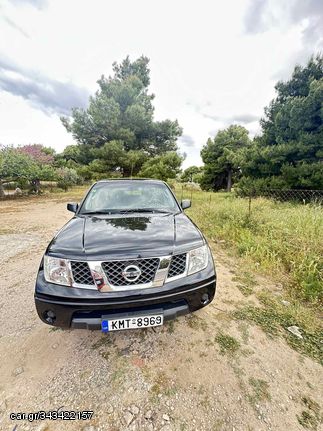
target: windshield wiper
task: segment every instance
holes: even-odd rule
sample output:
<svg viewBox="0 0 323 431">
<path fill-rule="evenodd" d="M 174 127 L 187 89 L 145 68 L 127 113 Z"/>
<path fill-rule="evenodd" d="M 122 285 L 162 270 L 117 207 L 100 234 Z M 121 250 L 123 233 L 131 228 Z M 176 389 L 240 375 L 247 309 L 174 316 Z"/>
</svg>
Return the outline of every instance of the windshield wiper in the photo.
<svg viewBox="0 0 323 431">
<path fill-rule="evenodd" d="M 111 210 L 106 210 L 90 211 L 79 213 L 82 215 L 96 215 L 107 214 L 111 214 L 116 212 L 117 211 L 113 210 L 109 209 Z"/>
<path fill-rule="evenodd" d="M 103 215 L 118 214 L 137 213 L 155 213 L 170 214 L 173 212 L 169 210 L 158 209 L 154 208 L 131 208 L 129 209 L 108 209 L 106 210 L 88 211 L 80 213 L 80 215 Z"/>
<path fill-rule="evenodd" d="M 132 209 L 133 208 L 129 209 L 119 210 L 119 212 L 124 214 L 128 213 L 132 213 L 136 212 L 141 213 L 158 213 L 169 214 L 173 212 L 169 210 L 158 209 L 154 208 L 140 208 Z"/>
</svg>

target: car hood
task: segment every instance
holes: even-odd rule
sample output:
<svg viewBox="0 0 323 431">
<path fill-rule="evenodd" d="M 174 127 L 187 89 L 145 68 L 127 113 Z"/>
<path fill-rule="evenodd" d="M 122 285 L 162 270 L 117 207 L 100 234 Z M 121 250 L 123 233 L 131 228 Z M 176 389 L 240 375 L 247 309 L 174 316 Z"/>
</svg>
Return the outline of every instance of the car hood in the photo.
<svg viewBox="0 0 323 431">
<path fill-rule="evenodd" d="M 48 246 L 47 253 L 52 255 L 74 259 L 102 260 L 122 257 L 131 258 L 166 255 L 186 250 L 203 244 L 203 236 L 193 222 L 182 212 L 175 215 L 171 214 L 132 215 L 92 216 L 76 216 L 72 219 L 61 229 Z"/>
</svg>

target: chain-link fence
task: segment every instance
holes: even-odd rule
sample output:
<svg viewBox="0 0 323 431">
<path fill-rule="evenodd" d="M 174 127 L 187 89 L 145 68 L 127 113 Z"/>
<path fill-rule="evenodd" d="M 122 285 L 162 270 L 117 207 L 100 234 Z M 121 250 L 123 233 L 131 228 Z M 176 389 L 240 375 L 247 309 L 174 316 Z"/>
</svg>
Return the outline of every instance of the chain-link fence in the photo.
<svg viewBox="0 0 323 431">
<path fill-rule="evenodd" d="M 252 199 L 260 197 L 263 197 L 279 201 L 293 201 L 303 203 L 317 202 L 322 203 L 323 201 L 323 190 L 290 189 L 252 189 L 245 191 L 238 190 L 240 191 L 233 190 L 232 194 L 238 197 L 250 198 Z M 180 185 L 180 188 L 176 188 L 177 196 L 180 199 L 192 199 L 198 195 L 199 200 L 207 201 L 211 199 L 213 194 L 220 193 L 226 193 L 224 192 L 210 192 L 202 191 L 195 183 L 185 183 Z"/>
<path fill-rule="evenodd" d="M 186 183 L 177 185 L 175 189 L 178 200 L 186 199 L 190 199 L 194 205 L 210 205 L 214 202 L 218 202 L 226 196 L 229 197 L 246 200 L 247 212 L 250 217 L 252 210 L 252 201 L 258 198 L 265 198 L 277 202 L 291 202 L 299 204 L 314 204 L 323 205 L 323 190 L 286 189 L 255 189 L 242 192 L 241 190 L 234 190 L 230 193 L 223 192 L 202 191 L 195 183 Z"/>
<path fill-rule="evenodd" d="M 244 196 L 248 196 L 248 213 L 250 217 L 252 209 L 252 199 L 255 199 L 261 197 L 273 200 L 279 202 L 293 202 L 301 204 L 308 204 L 312 203 L 322 205 L 323 203 L 323 190 L 315 190 L 293 189 L 265 189 L 261 190 L 256 190 L 250 191 Z"/>
<path fill-rule="evenodd" d="M 304 204 L 312 202 L 318 202 L 323 203 L 323 190 L 302 190 L 304 189 L 299 190 L 295 189 L 263 189 L 265 190 L 252 191 L 248 194 L 251 198 L 260 197 L 264 197 L 280 201 L 294 201 L 304 203 Z"/>
</svg>

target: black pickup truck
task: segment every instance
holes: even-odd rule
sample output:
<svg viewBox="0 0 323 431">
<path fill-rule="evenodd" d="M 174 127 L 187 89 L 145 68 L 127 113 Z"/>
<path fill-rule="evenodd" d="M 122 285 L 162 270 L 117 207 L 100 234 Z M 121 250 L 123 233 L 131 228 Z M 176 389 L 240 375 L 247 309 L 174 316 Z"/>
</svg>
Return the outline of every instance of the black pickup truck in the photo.
<svg viewBox="0 0 323 431">
<path fill-rule="evenodd" d="M 189 200 L 178 201 L 166 183 L 156 180 L 107 180 L 96 182 L 90 189 L 80 204 L 70 203 L 66 207 L 76 215 L 57 233 L 48 246 L 40 265 L 35 288 L 35 304 L 40 319 L 48 324 L 60 327 L 98 329 L 107 332 L 116 330 L 160 326 L 165 321 L 196 310 L 210 303 L 214 297 L 216 286 L 216 274 L 211 253 L 203 234 L 183 211 L 191 205 Z"/>
</svg>

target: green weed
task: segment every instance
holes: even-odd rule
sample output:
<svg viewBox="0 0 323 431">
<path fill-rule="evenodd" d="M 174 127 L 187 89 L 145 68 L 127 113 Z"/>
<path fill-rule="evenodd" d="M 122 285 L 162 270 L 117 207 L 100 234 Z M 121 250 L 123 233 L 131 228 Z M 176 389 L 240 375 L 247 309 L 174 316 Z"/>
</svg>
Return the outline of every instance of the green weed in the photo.
<svg viewBox="0 0 323 431">
<path fill-rule="evenodd" d="M 302 411 L 301 416 L 299 416 L 297 415 L 298 422 L 305 428 L 313 430 L 317 430 L 318 422 L 317 418 L 311 413 L 307 411 Z"/>
<path fill-rule="evenodd" d="M 237 284 L 237 286 L 240 291 L 244 296 L 248 296 L 252 294 L 253 293 L 253 289 L 251 287 L 239 284 L 238 286 Z"/>
<path fill-rule="evenodd" d="M 269 401 L 271 398 L 269 391 L 269 383 L 264 380 L 251 377 L 250 379 L 249 377 L 249 383 L 252 389 L 252 394 L 248 396 L 250 403 L 254 405 L 255 404 L 262 401 Z"/>
<path fill-rule="evenodd" d="M 167 332 L 170 334 L 174 333 L 175 329 L 175 324 L 174 320 L 169 320 L 171 321 L 166 322 Z"/>
<path fill-rule="evenodd" d="M 313 430 L 317 430 L 319 423 L 323 421 L 322 420 L 320 413 L 320 407 L 318 403 L 307 396 L 303 396 L 301 400 L 307 409 L 302 411 L 301 416 L 297 416 L 298 422 L 305 428 L 307 428 Z"/>
<path fill-rule="evenodd" d="M 49 332 L 51 332 L 62 331 L 63 329 L 59 327 L 58 327 L 53 326 L 49 328 Z"/>
<path fill-rule="evenodd" d="M 104 346 L 109 346 L 113 344 L 113 342 L 110 335 L 104 335 L 106 334 L 102 335 L 101 336 L 92 346 L 92 349 L 98 349 Z"/>
<path fill-rule="evenodd" d="M 186 316 L 186 321 L 189 327 L 196 330 L 201 329 L 204 331 L 207 329 L 207 325 L 206 321 L 194 314 L 189 314 L 191 315 Z"/>
<path fill-rule="evenodd" d="M 314 359 L 323 364 L 323 333 L 320 324 L 316 322 L 314 314 L 311 310 L 297 304 L 291 304 L 287 307 L 281 304 L 277 299 L 272 297 L 267 293 L 262 293 L 257 296 L 265 307 L 260 307 L 248 305 L 237 310 L 232 313 L 233 317 L 237 319 L 252 322 L 258 325 L 268 334 L 272 336 L 282 335 L 290 346 L 296 350 Z M 294 335 L 287 331 L 287 327 L 295 325 L 299 327 L 303 338 L 299 339 Z"/>
<path fill-rule="evenodd" d="M 173 385 L 171 381 L 166 375 L 164 372 L 159 372 L 153 379 L 153 384 L 150 391 L 152 397 L 152 401 L 157 402 L 158 402 L 158 396 L 159 394 L 163 394 L 169 397 L 170 397 L 174 396 L 177 392 L 177 388 Z"/>
<path fill-rule="evenodd" d="M 310 410 L 318 417 L 319 417 L 320 413 L 320 407 L 318 403 L 307 396 L 303 396 L 301 400 L 302 400 L 303 404 Z"/>
<path fill-rule="evenodd" d="M 215 341 L 219 344 L 220 348 L 220 353 L 223 354 L 233 355 L 236 354 L 240 347 L 240 343 L 233 337 L 232 336 L 220 333 L 215 337 Z"/>
</svg>

